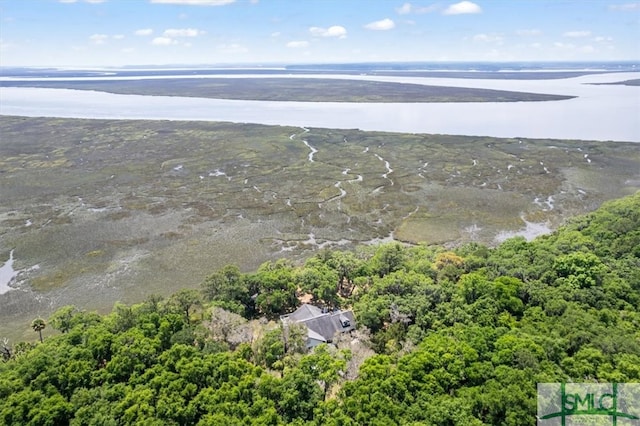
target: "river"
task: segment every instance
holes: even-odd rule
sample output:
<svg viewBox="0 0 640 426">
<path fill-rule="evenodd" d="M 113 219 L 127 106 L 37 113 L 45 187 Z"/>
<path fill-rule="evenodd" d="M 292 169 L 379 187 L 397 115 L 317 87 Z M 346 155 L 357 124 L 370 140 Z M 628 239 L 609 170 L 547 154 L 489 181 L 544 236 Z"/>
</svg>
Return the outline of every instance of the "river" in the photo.
<svg viewBox="0 0 640 426">
<path fill-rule="evenodd" d="M 368 131 L 388 131 L 410 133 L 454 134 L 499 137 L 545 138 L 640 142 L 640 86 L 596 85 L 592 83 L 611 83 L 640 78 L 639 72 L 586 75 L 572 78 L 524 80 L 333 75 L 332 78 L 360 79 L 446 86 L 481 88 L 578 96 L 571 100 L 536 102 L 426 103 L 362 103 L 246 101 L 162 96 L 123 95 L 81 90 L 6 87 L 0 88 L 0 115 L 82 118 L 224 121 L 243 123 L 333 128 L 356 128 Z M 328 75 L 304 75 L 290 78 L 328 78 Z M 253 74 L 246 78 L 260 78 Z"/>
</svg>

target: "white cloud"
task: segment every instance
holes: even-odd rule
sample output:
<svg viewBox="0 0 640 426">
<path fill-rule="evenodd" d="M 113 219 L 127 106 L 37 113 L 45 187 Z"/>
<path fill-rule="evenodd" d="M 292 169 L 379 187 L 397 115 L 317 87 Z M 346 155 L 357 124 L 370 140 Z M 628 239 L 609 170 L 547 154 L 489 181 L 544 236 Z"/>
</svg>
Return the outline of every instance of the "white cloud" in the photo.
<svg viewBox="0 0 640 426">
<path fill-rule="evenodd" d="M 221 6 L 233 3 L 236 1 L 234 0 L 150 0 L 151 3 L 168 4 L 186 5 L 203 6 Z"/>
<path fill-rule="evenodd" d="M 165 37 L 157 37 L 152 40 L 152 44 L 154 45 L 161 46 L 166 46 L 173 45 L 177 44 L 177 41 L 172 39 L 173 38 Z"/>
<path fill-rule="evenodd" d="M 94 44 L 99 45 L 106 44 L 107 40 L 109 36 L 105 34 L 94 34 L 89 37 L 89 38 Z"/>
<path fill-rule="evenodd" d="M 401 7 L 396 9 L 396 11 L 397 13 L 402 15 L 405 14 L 410 14 L 412 9 L 412 5 L 409 3 L 404 3 Z"/>
<path fill-rule="evenodd" d="M 125 35 L 119 34 L 117 34 L 112 36 L 113 39 L 120 40 L 125 38 Z"/>
<path fill-rule="evenodd" d="M 221 53 L 234 54 L 239 54 L 246 53 L 250 50 L 248 48 L 239 44 L 235 43 L 231 43 L 229 44 L 221 44 L 217 46 L 217 50 L 221 52 Z"/>
<path fill-rule="evenodd" d="M 121 49 L 121 52 L 124 53 L 129 54 L 134 52 L 136 50 L 133 48 L 125 48 Z"/>
<path fill-rule="evenodd" d="M 593 46 L 589 45 L 585 45 L 580 48 L 580 52 L 585 53 L 591 53 L 595 52 L 595 48 Z"/>
<path fill-rule="evenodd" d="M 308 47 L 309 43 L 306 41 L 291 41 L 286 44 L 286 47 L 291 48 L 303 48 Z"/>
<path fill-rule="evenodd" d="M 347 31 L 344 27 L 336 25 L 337 26 L 332 26 L 328 28 L 314 27 L 309 27 L 309 31 L 313 36 L 322 37 L 331 37 L 346 38 Z"/>
<path fill-rule="evenodd" d="M 270 36 L 274 38 L 280 37 L 281 36 L 281 32 L 272 32 Z"/>
<path fill-rule="evenodd" d="M 134 32 L 135 35 L 140 36 L 150 36 L 153 32 L 153 30 L 148 28 L 146 29 L 139 29 Z"/>
<path fill-rule="evenodd" d="M 443 14 L 447 15 L 470 14 L 474 14 L 481 13 L 482 9 L 476 4 L 472 2 L 468 1 L 463 1 L 458 3 L 453 4 L 446 8 L 443 12 Z"/>
<path fill-rule="evenodd" d="M 0 52 L 7 51 L 14 47 L 14 45 L 10 43 L 3 41 L 4 40 L 0 38 Z"/>
<path fill-rule="evenodd" d="M 542 34 L 542 31 L 538 29 L 520 29 L 522 30 L 517 30 L 516 33 L 519 36 L 538 36 Z"/>
<path fill-rule="evenodd" d="M 503 41 L 503 37 L 497 34 L 487 34 L 481 33 L 483 34 L 477 34 L 473 36 L 473 41 L 475 42 L 494 43 L 498 43 Z"/>
<path fill-rule="evenodd" d="M 579 31 L 569 31 L 564 33 L 563 36 L 565 37 L 576 38 L 587 37 L 591 35 L 591 31 L 586 31 L 583 30 Z"/>
<path fill-rule="evenodd" d="M 593 40 L 597 42 L 609 42 L 613 41 L 613 38 L 611 37 L 597 36 L 599 37 L 595 37 Z"/>
<path fill-rule="evenodd" d="M 97 4 L 106 2 L 108 0 L 84 0 L 84 2 L 92 4 Z M 69 4 L 78 2 L 78 0 L 57 0 L 61 3 L 65 3 Z"/>
<path fill-rule="evenodd" d="M 634 2 L 630 3 L 615 5 L 610 5 L 609 8 L 610 10 L 623 11 L 631 11 L 640 10 L 640 2 Z"/>
<path fill-rule="evenodd" d="M 377 21 L 372 22 L 366 25 L 365 26 L 366 29 L 383 31 L 384 30 L 390 30 L 394 28 L 395 27 L 395 23 L 390 19 L 389 18 L 385 18 L 385 19 Z"/>
<path fill-rule="evenodd" d="M 564 49 L 571 49 L 575 48 L 575 45 L 571 44 L 572 43 L 555 42 L 554 45 L 556 47 Z"/>
<path fill-rule="evenodd" d="M 432 12 L 438 9 L 439 7 L 438 5 L 424 6 L 425 7 L 416 6 L 410 3 L 404 3 L 401 7 L 396 9 L 396 12 L 401 15 L 410 14 L 423 14 Z"/>
<path fill-rule="evenodd" d="M 183 37 L 196 37 L 205 33 L 202 31 L 197 29 L 189 28 L 184 29 L 168 29 L 164 31 L 163 36 L 168 38 Z"/>
</svg>

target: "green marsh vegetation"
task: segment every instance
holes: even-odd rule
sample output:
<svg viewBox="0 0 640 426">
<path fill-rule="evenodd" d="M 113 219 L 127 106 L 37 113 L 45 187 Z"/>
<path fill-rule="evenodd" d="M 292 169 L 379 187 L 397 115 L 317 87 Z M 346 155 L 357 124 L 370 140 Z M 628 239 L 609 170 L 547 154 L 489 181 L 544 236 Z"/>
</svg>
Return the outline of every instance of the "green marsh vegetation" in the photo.
<svg viewBox="0 0 640 426">
<path fill-rule="evenodd" d="M 485 89 L 429 86 L 417 84 L 341 79 L 313 78 L 272 78 L 197 78 L 193 79 L 173 78 L 130 80 L 66 81 L 32 81 L 24 82 L 8 81 L 0 82 L 0 86 L 17 87 L 61 88 L 81 90 L 94 90 L 111 93 L 162 96 L 177 96 L 224 99 L 268 101 L 335 102 L 507 102 L 534 101 L 550 101 L 571 99 L 572 96 L 542 94 Z"/>
<path fill-rule="evenodd" d="M 59 306 L 73 304 L 106 313 L 116 301 L 135 303 L 153 293 L 168 295 L 180 289 L 195 287 L 211 270 L 235 263 L 243 271 L 254 271 L 261 263 L 284 256 L 298 262 L 321 248 L 348 248 L 393 238 L 411 244 L 444 244 L 451 247 L 470 242 L 495 245 L 499 233 L 523 230 L 527 221 L 554 228 L 572 216 L 596 209 L 603 201 L 631 194 L 640 189 L 640 151 L 637 144 L 627 143 L 492 138 L 392 133 L 220 123 L 152 121 L 55 119 L 4 117 L 0 118 L 0 179 L 2 183 L 0 229 L 2 261 L 14 248 L 15 270 L 28 270 L 19 276 L 21 291 L 9 291 L 0 300 L 0 336 L 22 339 L 34 336 L 29 324 L 35 316 L 45 317 Z"/>
<path fill-rule="evenodd" d="M 640 383 L 640 191 L 621 199 L 607 202 L 594 212 L 573 217 L 555 232 L 529 242 L 518 236 L 492 248 L 473 242 L 451 249 L 436 245 L 403 246 L 398 243 L 358 247 L 352 250 L 321 249 L 296 265 L 286 258 L 265 262 L 255 272 L 243 273 L 231 264 L 212 272 L 196 290 L 182 290 L 165 298 L 150 296 L 135 305 L 115 304 L 111 312 L 103 316 L 71 306 L 64 306 L 45 319 L 35 319 L 32 334 L 54 329 L 41 343 L 9 343 L 0 339 L 0 423 L 13 424 L 287 425 L 403 425 L 407 424 L 504 425 L 522 426 L 536 424 L 536 384 L 553 382 Z M 302 293 L 311 293 L 315 303 L 353 308 L 359 327 L 353 336 L 343 336 L 332 345 L 321 345 L 306 354 L 299 334 L 289 333 L 286 343 L 276 318 Z"/>
</svg>

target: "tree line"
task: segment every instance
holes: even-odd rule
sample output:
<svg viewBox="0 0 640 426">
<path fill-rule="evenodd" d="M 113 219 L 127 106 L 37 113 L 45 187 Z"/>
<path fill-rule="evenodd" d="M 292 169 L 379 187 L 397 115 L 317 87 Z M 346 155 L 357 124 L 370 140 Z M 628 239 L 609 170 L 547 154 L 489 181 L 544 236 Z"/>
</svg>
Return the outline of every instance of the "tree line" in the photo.
<svg viewBox="0 0 640 426">
<path fill-rule="evenodd" d="M 452 249 L 436 246 L 404 246 L 397 243 L 360 247 L 352 251 L 322 250 L 299 264 L 283 259 L 263 264 L 256 272 L 244 273 L 231 264 L 205 277 L 199 290 L 185 289 L 165 299 L 154 295 L 137 305 L 116 304 L 110 314 L 103 316 L 67 305 L 46 319 L 34 319 L 35 342 L 0 343 L 0 424 L 15 425 L 193 425 L 402 425 L 534 425 L 537 382 L 640 382 L 640 192 L 626 198 L 609 202 L 593 213 L 573 219 L 556 232 L 529 242 L 518 236 L 492 248 L 473 243 Z M 301 293 L 308 295 L 317 306 L 352 308 L 359 326 L 354 336 L 339 336 L 332 344 L 305 351 L 306 329 L 282 330 L 277 318 L 299 306 Z M 42 341 L 40 332 L 47 326 L 59 332 Z"/>
</svg>

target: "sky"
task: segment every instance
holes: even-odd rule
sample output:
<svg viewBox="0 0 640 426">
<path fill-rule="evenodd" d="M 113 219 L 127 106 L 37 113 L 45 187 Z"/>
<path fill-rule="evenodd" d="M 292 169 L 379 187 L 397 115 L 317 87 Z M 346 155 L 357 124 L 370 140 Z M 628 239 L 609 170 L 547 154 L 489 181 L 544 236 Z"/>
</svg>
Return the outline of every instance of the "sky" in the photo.
<svg viewBox="0 0 640 426">
<path fill-rule="evenodd" d="M 618 0 L 476 0 L 472 1 L 336 0 L 0 0 L 0 66 L 116 67 L 127 65 L 197 65 L 252 64 L 265 66 L 279 64 L 414 61 L 585 61 L 640 60 L 640 1 Z"/>
</svg>

